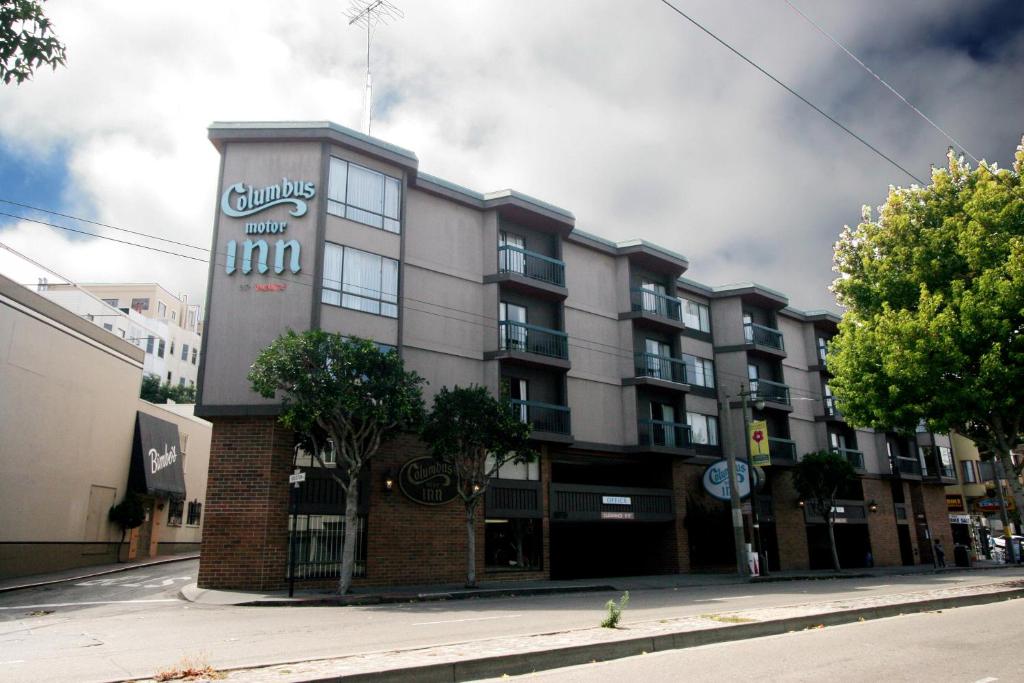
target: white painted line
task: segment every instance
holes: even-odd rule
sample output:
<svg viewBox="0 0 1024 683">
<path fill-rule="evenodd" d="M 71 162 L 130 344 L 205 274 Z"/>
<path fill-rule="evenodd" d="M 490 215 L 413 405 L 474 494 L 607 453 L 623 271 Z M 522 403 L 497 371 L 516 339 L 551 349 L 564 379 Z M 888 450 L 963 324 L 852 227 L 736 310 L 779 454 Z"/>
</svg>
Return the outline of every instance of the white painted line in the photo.
<svg viewBox="0 0 1024 683">
<path fill-rule="evenodd" d="M 450 623 L 472 622 L 477 621 L 492 620 L 514 618 L 518 618 L 524 616 L 521 614 L 514 614 L 510 615 L 483 617 L 447 620 L 415 623 L 411 624 L 412 626 L 445 624 Z"/>
<path fill-rule="evenodd" d="M 181 602 L 177 599 L 172 598 L 168 599 L 143 599 L 112 601 L 94 601 L 42 604 L 4 607 L 0 607 L 0 610 L 18 610 L 35 609 L 53 607 L 64 607 L 90 605 L 125 604 L 140 603 L 152 603 Z"/>
<path fill-rule="evenodd" d="M 742 596 L 735 596 L 725 597 L 706 599 L 695 600 L 694 602 L 715 602 L 733 600 L 749 599 L 754 598 L 760 596 L 750 595 L 746 595 Z"/>
<path fill-rule="evenodd" d="M 979 679 L 974 683 L 994 683 L 1000 679 L 993 677 L 987 677 L 985 678 Z"/>
<path fill-rule="evenodd" d="M 856 590 L 873 590 L 878 589 L 887 588 L 892 586 L 892 584 L 884 584 L 880 585 L 868 586 L 863 586 L 855 587 Z"/>
<path fill-rule="evenodd" d="M 6 661 L 0 661 L 0 666 L 4 665 L 13 664 L 25 663 L 27 661 L 25 660 L 10 660 Z"/>
</svg>

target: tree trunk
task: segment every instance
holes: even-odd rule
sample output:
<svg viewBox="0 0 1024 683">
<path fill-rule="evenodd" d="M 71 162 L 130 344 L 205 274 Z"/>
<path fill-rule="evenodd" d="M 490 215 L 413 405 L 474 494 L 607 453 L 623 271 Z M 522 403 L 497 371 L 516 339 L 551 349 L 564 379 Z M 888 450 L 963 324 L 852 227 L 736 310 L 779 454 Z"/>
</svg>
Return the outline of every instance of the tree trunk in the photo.
<svg viewBox="0 0 1024 683">
<path fill-rule="evenodd" d="M 475 514 L 476 500 L 466 504 L 467 553 L 467 573 L 466 588 L 475 588 L 477 584 L 475 554 L 476 550 L 475 527 Z"/>
<path fill-rule="evenodd" d="M 831 552 L 833 567 L 834 571 L 839 572 L 842 570 L 839 562 L 836 543 L 834 533 L 834 523 L 832 517 L 832 512 L 827 519 L 828 525 L 828 530 Z"/>
<path fill-rule="evenodd" d="M 122 528 L 121 531 L 121 536 L 117 550 L 117 562 L 120 563 L 122 562 L 121 556 L 122 554 L 123 544 L 125 539 L 126 533 L 126 529 Z"/>
<path fill-rule="evenodd" d="M 1013 465 L 1012 459 L 1009 452 L 1004 451 L 1000 451 L 999 458 L 1002 465 L 1003 473 L 1007 481 L 1014 500 L 1017 514 L 1021 516 L 1022 521 L 1024 521 L 1024 489 Z M 1017 528 L 1017 533 L 1021 534 L 1021 529 Z"/>
<path fill-rule="evenodd" d="M 351 588 L 357 539 L 358 486 L 359 488 L 358 475 L 350 476 L 346 492 L 345 523 L 344 530 L 341 569 L 339 581 L 339 593 L 343 595 L 349 592 Z"/>
</svg>

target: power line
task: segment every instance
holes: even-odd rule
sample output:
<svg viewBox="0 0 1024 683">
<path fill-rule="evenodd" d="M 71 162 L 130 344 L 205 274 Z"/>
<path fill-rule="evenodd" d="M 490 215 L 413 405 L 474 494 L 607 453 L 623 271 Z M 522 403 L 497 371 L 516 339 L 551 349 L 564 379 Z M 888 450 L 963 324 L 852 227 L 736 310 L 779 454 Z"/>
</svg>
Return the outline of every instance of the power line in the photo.
<svg viewBox="0 0 1024 683">
<path fill-rule="evenodd" d="M 885 160 L 922 185 L 926 185 L 926 183 L 869 142 L 770 73 L 711 31 L 698 22 L 667 0 L 659 0 L 665 5 L 678 14 L 753 67 L 761 73 L 851 136 Z"/>
<path fill-rule="evenodd" d="M 977 164 L 979 160 L 960 143 L 910 102 L 900 93 L 847 48 L 837 39 L 795 5 L 789 0 L 784 0 L 787 5 L 844 52 L 854 61 L 912 110 L 952 143 L 959 148 Z"/>
<path fill-rule="evenodd" d="M 0 202 L 44 213 L 71 219 L 77 221 L 94 225 L 147 238 L 203 251 L 208 251 L 208 247 L 203 247 L 190 244 L 133 230 L 122 228 L 108 224 L 87 219 L 71 215 L 18 202 L 8 199 L 0 197 Z"/>
<path fill-rule="evenodd" d="M 499 322 L 487 315 L 413 297 L 404 295 L 400 298 L 405 302 L 412 302 L 447 310 L 464 315 L 481 318 L 482 322 L 449 315 L 405 304 L 404 309 L 480 327 L 496 333 L 499 329 Z M 208 259 L 201 258 L 88 232 L 1 212 L 0 214 L 42 225 L 66 230 L 160 253 L 188 259 L 204 263 L 209 263 Z M 567 340 L 566 347 L 607 355 L 629 361 L 635 361 L 636 351 L 619 346 L 586 339 L 579 340 L 612 350 L 608 351 Z M 314 276 L 299 272 L 288 278 L 268 273 L 263 273 L 259 276 L 291 284 L 315 288 Z M 749 377 L 733 373 L 721 372 L 716 366 L 714 375 L 716 380 L 726 376 L 743 381 L 749 381 Z M 821 395 L 789 386 L 790 394 L 804 394 L 816 400 L 821 400 Z M 226 264 L 215 259 L 214 266 L 222 266 Z M 304 282 L 299 278 L 309 277 L 311 282 Z M 214 251 L 215 256 L 227 255 Z"/>
</svg>

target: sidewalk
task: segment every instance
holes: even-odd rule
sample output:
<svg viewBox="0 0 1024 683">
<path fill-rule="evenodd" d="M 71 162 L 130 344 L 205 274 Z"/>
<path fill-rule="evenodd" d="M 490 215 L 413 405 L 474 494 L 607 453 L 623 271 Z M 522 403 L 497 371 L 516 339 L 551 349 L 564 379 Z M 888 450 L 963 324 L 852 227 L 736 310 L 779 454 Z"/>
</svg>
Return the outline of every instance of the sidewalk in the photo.
<svg viewBox="0 0 1024 683">
<path fill-rule="evenodd" d="M 846 570 L 839 573 L 829 570 L 810 570 L 775 572 L 768 576 L 749 578 L 731 574 L 677 574 L 610 578 L 597 580 L 484 581 L 479 588 L 469 589 L 460 584 L 440 584 L 392 587 L 356 588 L 350 595 L 340 596 L 327 589 L 303 589 L 296 587 L 294 597 L 289 598 L 286 591 L 254 592 L 202 589 L 193 584 L 185 586 L 180 593 L 184 599 L 199 604 L 222 606 L 345 606 L 520 596 L 582 592 L 653 590 L 676 588 L 808 580 L 831 580 L 977 571 L 1013 567 L 1003 564 L 980 562 L 971 568 L 949 567 L 939 569 L 925 565 Z"/>
<path fill-rule="evenodd" d="M 121 572 L 136 568 L 159 565 L 188 560 L 198 559 L 198 553 L 159 556 L 142 560 L 120 563 L 79 567 L 51 573 L 18 577 L 7 579 L 0 579 L 0 593 L 55 584 L 67 581 L 84 579 Z"/>
<path fill-rule="evenodd" d="M 467 681 L 526 673 L 655 652 L 826 627 L 919 612 L 931 612 L 1024 597 L 1024 579 L 1014 578 L 988 585 L 950 587 L 875 596 L 754 609 L 716 612 L 670 619 L 631 622 L 627 608 L 619 629 L 593 627 L 552 633 L 501 637 L 437 646 L 363 653 L 347 656 L 236 669 L 224 671 L 225 680 L 258 683 L 306 683 L 314 681 Z"/>
</svg>

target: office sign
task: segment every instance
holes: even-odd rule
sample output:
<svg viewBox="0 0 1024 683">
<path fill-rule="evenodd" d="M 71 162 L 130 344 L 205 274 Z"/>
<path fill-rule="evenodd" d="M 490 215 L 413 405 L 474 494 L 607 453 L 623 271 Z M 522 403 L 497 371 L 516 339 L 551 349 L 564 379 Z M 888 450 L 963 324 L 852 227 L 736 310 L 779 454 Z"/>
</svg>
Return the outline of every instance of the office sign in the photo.
<svg viewBox="0 0 1024 683">
<path fill-rule="evenodd" d="M 405 462 L 399 471 L 398 478 L 399 487 L 405 496 L 414 502 L 424 505 L 443 505 L 458 497 L 457 480 L 453 464 L 440 461 L 430 456 L 420 456 Z"/>
<path fill-rule="evenodd" d="M 602 496 L 602 505 L 614 505 L 631 506 L 631 498 L 626 496 Z"/>
<path fill-rule="evenodd" d="M 702 479 L 703 487 L 712 497 L 725 501 L 731 500 L 731 492 L 728 473 L 728 464 L 726 459 L 721 459 L 708 466 Z M 737 481 L 741 500 L 749 496 L 751 491 L 751 476 L 750 469 L 745 461 L 740 460 L 736 461 Z"/>
</svg>

